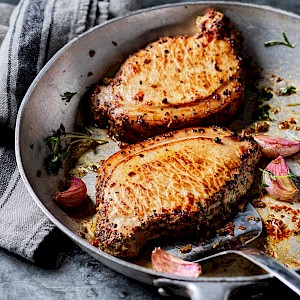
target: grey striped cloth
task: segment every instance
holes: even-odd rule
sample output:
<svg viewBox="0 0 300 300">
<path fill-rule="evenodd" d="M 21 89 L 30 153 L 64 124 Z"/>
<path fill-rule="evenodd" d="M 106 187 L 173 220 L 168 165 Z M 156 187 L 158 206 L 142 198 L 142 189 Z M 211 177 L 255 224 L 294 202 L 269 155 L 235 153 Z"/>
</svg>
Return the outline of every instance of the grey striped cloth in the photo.
<svg viewBox="0 0 300 300">
<path fill-rule="evenodd" d="M 0 126 L 1 133 L 0 144 L 0 247 L 7 249 L 30 260 L 35 260 L 37 252 L 41 253 L 41 249 L 51 251 L 56 248 L 56 244 L 50 249 L 42 242 L 46 240 L 53 241 L 50 237 L 56 235 L 52 232 L 58 231 L 39 209 L 30 196 L 24 185 L 17 169 L 14 150 L 14 131 L 17 113 L 21 102 L 28 88 L 40 70 L 56 51 L 73 38 L 95 25 L 105 21 L 109 18 L 125 15 L 137 9 L 155 5 L 181 1 L 169 0 L 40 0 L 21 0 L 11 14 L 10 23 L 8 25 L 8 16 L 14 7 L 6 4 L 0 4 L 0 43 L 2 42 L 0 53 Z M 42 253 L 44 257 L 48 256 Z"/>
<path fill-rule="evenodd" d="M 109 3 L 108 1 L 89 0 L 24 0 L 19 3 L 12 13 L 8 30 L 0 49 L 0 126 L 1 130 L 0 155 L 0 246 L 33 261 L 35 252 L 40 244 L 53 230 L 54 226 L 37 207 L 24 186 L 17 169 L 14 150 L 14 129 L 18 108 L 29 86 L 39 71 L 52 55 L 66 43 L 73 38 L 96 24 L 107 19 Z M 0 28 L 3 36 L 7 24 L 2 24 Z M 5 7 L 8 13 L 12 7 Z"/>
</svg>

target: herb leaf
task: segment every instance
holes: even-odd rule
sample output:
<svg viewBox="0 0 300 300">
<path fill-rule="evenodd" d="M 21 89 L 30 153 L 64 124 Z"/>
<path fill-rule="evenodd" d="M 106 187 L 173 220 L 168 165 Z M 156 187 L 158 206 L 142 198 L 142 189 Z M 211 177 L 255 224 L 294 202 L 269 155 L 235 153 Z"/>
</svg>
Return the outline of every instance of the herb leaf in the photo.
<svg viewBox="0 0 300 300">
<path fill-rule="evenodd" d="M 266 105 L 260 106 L 252 113 L 252 118 L 255 120 L 265 120 L 270 121 L 271 119 L 269 115 L 269 109 L 271 108 L 267 103 Z"/>
<path fill-rule="evenodd" d="M 293 174 L 289 173 L 288 176 L 288 177 L 292 179 L 295 184 L 298 185 L 300 184 L 300 176 Z"/>
<path fill-rule="evenodd" d="M 259 169 L 262 173 L 261 179 L 262 183 L 262 187 L 263 189 L 269 186 L 265 183 L 264 176 L 264 174 L 268 174 L 269 177 L 271 181 L 276 180 L 276 178 L 291 178 L 296 185 L 300 185 L 300 176 L 290 173 L 289 173 L 286 175 L 275 175 L 270 171 L 266 169 L 263 169 L 259 168 Z"/>
<path fill-rule="evenodd" d="M 255 109 L 252 113 L 251 116 L 253 120 L 265 120 L 270 121 L 269 111 L 271 107 L 267 104 L 265 103 L 268 101 L 273 98 L 273 90 L 269 87 L 261 87 L 257 88 L 257 96 L 255 100 Z"/>
<path fill-rule="evenodd" d="M 65 130 L 65 128 L 62 123 L 59 128 L 50 136 L 46 140 L 46 144 L 51 152 L 44 159 L 44 164 L 47 174 L 52 175 L 57 175 L 60 169 L 63 165 L 63 161 L 67 159 L 70 155 L 72 146 L 80 142 L 82 143 L 86 143 L 90 144 L 94 143 L 103 144 L 107 143 L 108 141 L 97 138 L 92 136 L 92 132 L 88 131 L 87 133 L 77 133 L 79 132 L 67 133 Z"/>
<path fill-rule="evenodd" d="M 296 44 L 295 43 L 293 44 L 290 43 L 285 33 L 283 32 L 282 34 L 284 41 L 275 40 L 269 41 L 268 41 L 264 43 L 265 47 L 268 47 L 278 45 L 284 45 L 291 48 L 294 48 Z"/>
<path fill-rule="evenodd" d="M 66 92 L 62 95 L 61 96 L 61 97 L 63 101 L 70 102 L 70 101 L 72 98 L 76 93 L 77 92 Z"/>
<path fill-rule="evenodd" d="M 273 95 L 268 88 L 264 88 L 260 90 L 260 99 L 267 101 L 273 98 Z"/>
<path fill-rule="evenodd" d="M 297 87 L 292 86 L 288 86 L 286 87 L 280 88 L 278 92 L 278 95 L 281 96 L 287 96 L 297 93 L 296 88 Z"/>
</svg>

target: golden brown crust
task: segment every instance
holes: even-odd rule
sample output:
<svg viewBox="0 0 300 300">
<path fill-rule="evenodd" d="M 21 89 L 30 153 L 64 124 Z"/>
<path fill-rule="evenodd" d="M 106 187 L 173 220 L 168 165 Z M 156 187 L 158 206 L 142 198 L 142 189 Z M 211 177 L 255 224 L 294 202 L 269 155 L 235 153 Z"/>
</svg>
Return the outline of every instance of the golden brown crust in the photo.
<svg viewBox="0 0 300 300">
<path fill-rule="evenodd" d="M 110 134 L 119 140 L 131 143 L 172 130 L 191 126 L 229 123 L 239 110 L 243 101 L 243 75 L 239 53 L 240 36 L 238 32 L 223 14 L 211 9 L 207 14 L 197 19 L 196 24 L 200 32 L 194 36 L 163 37 L 147 46 L 128 58 L 108 85 L 99 85 L 91 96 L 90 101 L 94 118 L 101 125 L 108 125 Z"/>
<path fill-rule="evenodd" d="M 253 180 L 253 170 L 260 156 L 260 152 L 257 143 L 252 139 L 239 136 L 224 128 L 214 127 L 205 128 L 190 128 L 172 132 L 129 146 L 113 155 L 104 162 L 99 170 L 99 175 L 97 185 L 97 218 L 96 243 L 99 248 L 113 255 L 129 257 L 137 255 L 142 245 L 148 240 L 164 235 L 173 235 L 178 236 L 189 231 L 198 232 L 203 225 L 213 226 L 216 219 L 228 218 L 237 207 Z"/>
</svg>

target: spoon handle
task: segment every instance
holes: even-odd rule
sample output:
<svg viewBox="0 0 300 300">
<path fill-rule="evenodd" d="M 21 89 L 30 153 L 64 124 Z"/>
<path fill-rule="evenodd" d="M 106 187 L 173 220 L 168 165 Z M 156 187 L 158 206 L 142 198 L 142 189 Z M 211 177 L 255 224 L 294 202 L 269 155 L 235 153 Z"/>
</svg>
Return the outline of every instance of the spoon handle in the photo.
<svg viewBox="0 0 300 300">
<path fill-rule="evenodd" d="M 288 268 L 274 259 L 267 255 L 263 252 L 257 249 L 252 248 L 248 247 L 245 247 L 238 250 L 234 250 L 233 252 L 242 256 L 259 266 L 266 271 L 278 279 L 291 289 L 300 296 L 300 275 L 293 270 Z"/>
</svg>

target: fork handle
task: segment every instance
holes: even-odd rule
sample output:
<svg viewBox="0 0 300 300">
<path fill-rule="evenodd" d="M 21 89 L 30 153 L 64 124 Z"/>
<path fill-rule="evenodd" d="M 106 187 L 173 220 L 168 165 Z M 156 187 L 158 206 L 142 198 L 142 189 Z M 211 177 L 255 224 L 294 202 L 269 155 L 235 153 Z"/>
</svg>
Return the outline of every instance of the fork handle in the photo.
<svg viewBox="0 0 300 300">
<path fill-rule="evenodd" d="M 245 247 L 238 250 L 233 250 L 229 251 L 242 256 L 246 258 L 260 267 L 278 279 L 291 289 L 300 296 L 300 275 L 293 270 L 286 267 L 260 250 L 248 247 Z"/>
</svg>

